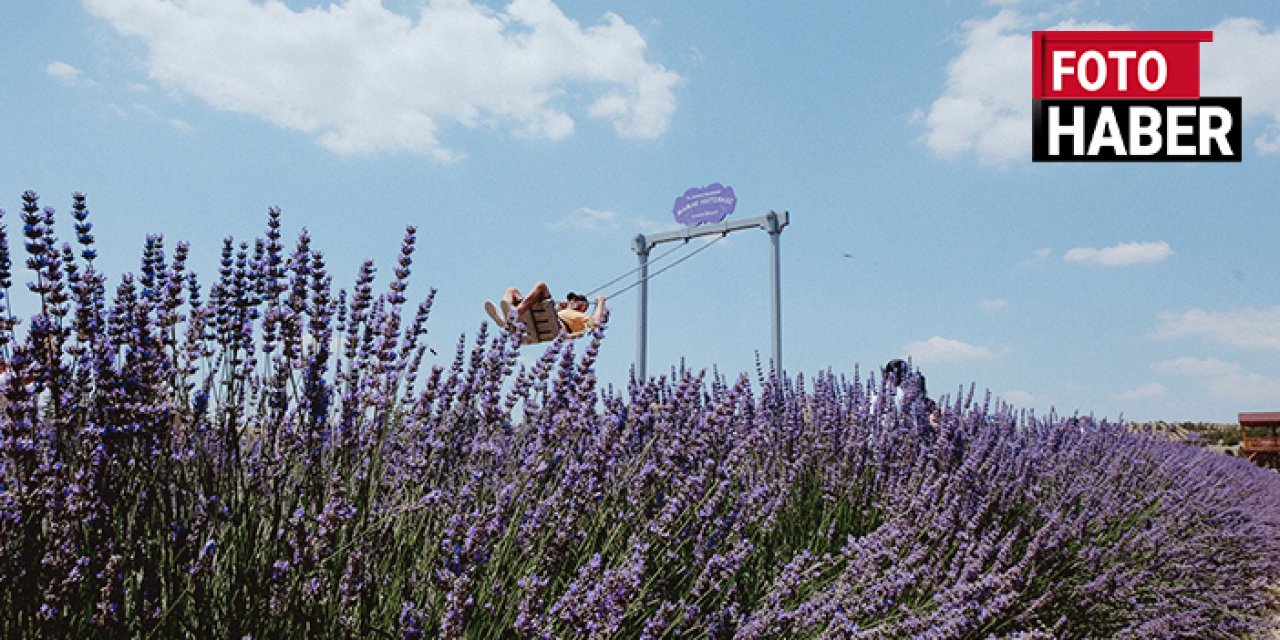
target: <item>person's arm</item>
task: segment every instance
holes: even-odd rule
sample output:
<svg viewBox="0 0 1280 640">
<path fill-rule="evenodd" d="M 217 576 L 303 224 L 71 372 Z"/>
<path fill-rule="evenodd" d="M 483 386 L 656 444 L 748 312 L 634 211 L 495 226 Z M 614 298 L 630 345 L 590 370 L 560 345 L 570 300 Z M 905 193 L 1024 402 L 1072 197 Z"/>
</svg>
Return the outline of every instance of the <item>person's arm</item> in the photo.
<svg viewBox="0 0 1280 640">
<path fill-rule="evenodd" d="M 603 294 L 596 297 L 595 304 L 596 308 L 592 316 L 593 323 L 597 326 L 601 326 L 607 321 L 608 315 L 608 311 L 605 304 L 606 298 Z"/>
</svg>

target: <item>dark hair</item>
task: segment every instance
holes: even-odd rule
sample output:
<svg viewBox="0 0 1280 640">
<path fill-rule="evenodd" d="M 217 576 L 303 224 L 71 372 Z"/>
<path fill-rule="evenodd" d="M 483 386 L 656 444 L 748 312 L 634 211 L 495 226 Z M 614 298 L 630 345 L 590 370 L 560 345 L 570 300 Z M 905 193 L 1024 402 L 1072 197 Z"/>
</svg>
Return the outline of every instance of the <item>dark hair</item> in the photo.
<svg viewBox="0 0 1280 640">
<path fill-rule="evenodd" d="M 589 302 L 587 298 L 583 295 L 571 292 L 566 295 L 566 300 L 572 302 Z"/>
<path fill-rule="evenodd" d="M 898 359 L 893 359 L 887 363 L 884 369 L 885 377 L 889 379 L 894 386 L 899 386 L 905 382 L 910 372 L 908 365 L 904 360 Z"/>
</svg>

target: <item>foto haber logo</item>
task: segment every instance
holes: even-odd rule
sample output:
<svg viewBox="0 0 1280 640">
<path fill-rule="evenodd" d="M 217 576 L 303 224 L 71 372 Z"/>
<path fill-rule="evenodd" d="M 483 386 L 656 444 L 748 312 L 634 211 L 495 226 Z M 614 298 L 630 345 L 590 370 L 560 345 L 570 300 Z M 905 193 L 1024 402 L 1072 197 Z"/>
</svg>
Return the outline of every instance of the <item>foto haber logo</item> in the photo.
<svg viewBox="0 0 1280 640">
<path fill-rule="evenodd" d="M 1200 42 L 1212 42 L 1212 31 L 1034 31 L 1033 36 L 1033 162 L 1152 161 L 1190 161 L 1241 162 L 1241 97 L 1200 97 Z"/>
</svg>

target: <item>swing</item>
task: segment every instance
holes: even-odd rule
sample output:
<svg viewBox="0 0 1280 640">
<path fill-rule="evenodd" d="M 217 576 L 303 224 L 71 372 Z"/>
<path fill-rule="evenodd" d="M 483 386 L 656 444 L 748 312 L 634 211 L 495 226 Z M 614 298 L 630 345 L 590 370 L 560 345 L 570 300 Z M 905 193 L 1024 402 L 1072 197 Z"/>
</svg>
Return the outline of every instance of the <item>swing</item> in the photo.
<svg viewBox="0 0 1280 640">
<path fill-rule="evenodd" d="M 581 337 L 586 331 L 568 333 L 558 317 L 555 300 L 547 299 L 520 314 L 515 320 L 519 324 L 523 326 L 522 344 L 535 344 L 555 340 L 563 331 L 569 340 Z M 499 327 L 507 328 L 512 309 L 504 299 L 501 309 L 491 301 L 486 300 L 484 304 L 485 311 Z"/>
<path fill-rule="evenodd" d="M 537 344 L 554 340 L 564 332 L 568 339 L 577 339 L 588 331 L 569 332 L 560 320 L 557 311 L 557 302 L 552 299 L 547 299 L 522 313 L 514 320 L 523 327 L 522 344 Z M 612 298 L 680 264 L 724 238 L 726 234 L 722 234 L 680 257 L 670 264 L 606 296 Z M 507 301 L 501 301 L 501 308 L 490 300 L 485 300 L 484 307 L 487 314 L 500 328 L 508 328 L 508 320 L 513 310 Z M 588 292 L 588 296 L 597 292 L 637 272 L 639 268 L 631 270 Z M 652 262 L 656 262 L 685 245 L 677 245 L 656 257 Z"/>
</svg>

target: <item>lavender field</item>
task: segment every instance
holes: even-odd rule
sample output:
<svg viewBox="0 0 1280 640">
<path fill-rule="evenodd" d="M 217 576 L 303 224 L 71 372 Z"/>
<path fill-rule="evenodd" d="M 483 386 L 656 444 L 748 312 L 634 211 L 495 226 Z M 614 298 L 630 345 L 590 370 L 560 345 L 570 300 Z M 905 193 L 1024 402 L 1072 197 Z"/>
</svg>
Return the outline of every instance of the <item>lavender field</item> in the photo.
<svg viewBox="0 0 1280 640">
<path fill-rule="evenodd" d="M 349 288 L 336 288 L 322 256 L 305 234 L 285 246 L 274 209 L 261 239 L 223 243 L 221 271 L 201 280 L 187 268 L 188 246 L 149 238 L 136 274 L 109 277 L 97 270 L 86 201 L 77 194 L 68 215 L 75 241 L 63 244 L 55 234 L 55 212 L 27 193 L 18 219 L 2 217 L 9 231 L 22 228 L 24 253 L 12 256 L 8 237 L 0 236 L 0 282 L 7 308 L 15 279 L 38 301 L 29 319 L 1 313 L 0 344 L 7 359 L 0 427 L 0 637 L 798 638 L 1243 638 L 1262 631 L 1277 603 L 1270 587 L 1280 573 L 1280 475 L 1232 458 L 1128 432 L 1124 426 L 1080 416 L 1034 415 L 965 392 L 942 398 L 934 420 L 910 393 L 897 402 L 878 373 L 729 376 L 682 370 L 617 389 L 599 383 L 594 368 L 603 334 L 544 347 L 519 347 L 518 338 L 483 327 L 442 358 L 430 354 L 426 330 L 433 297 L 414 303 L 405 298 L 416 236 L 411 228 L 382 283 L 368 261 Z"/>
</svg>

